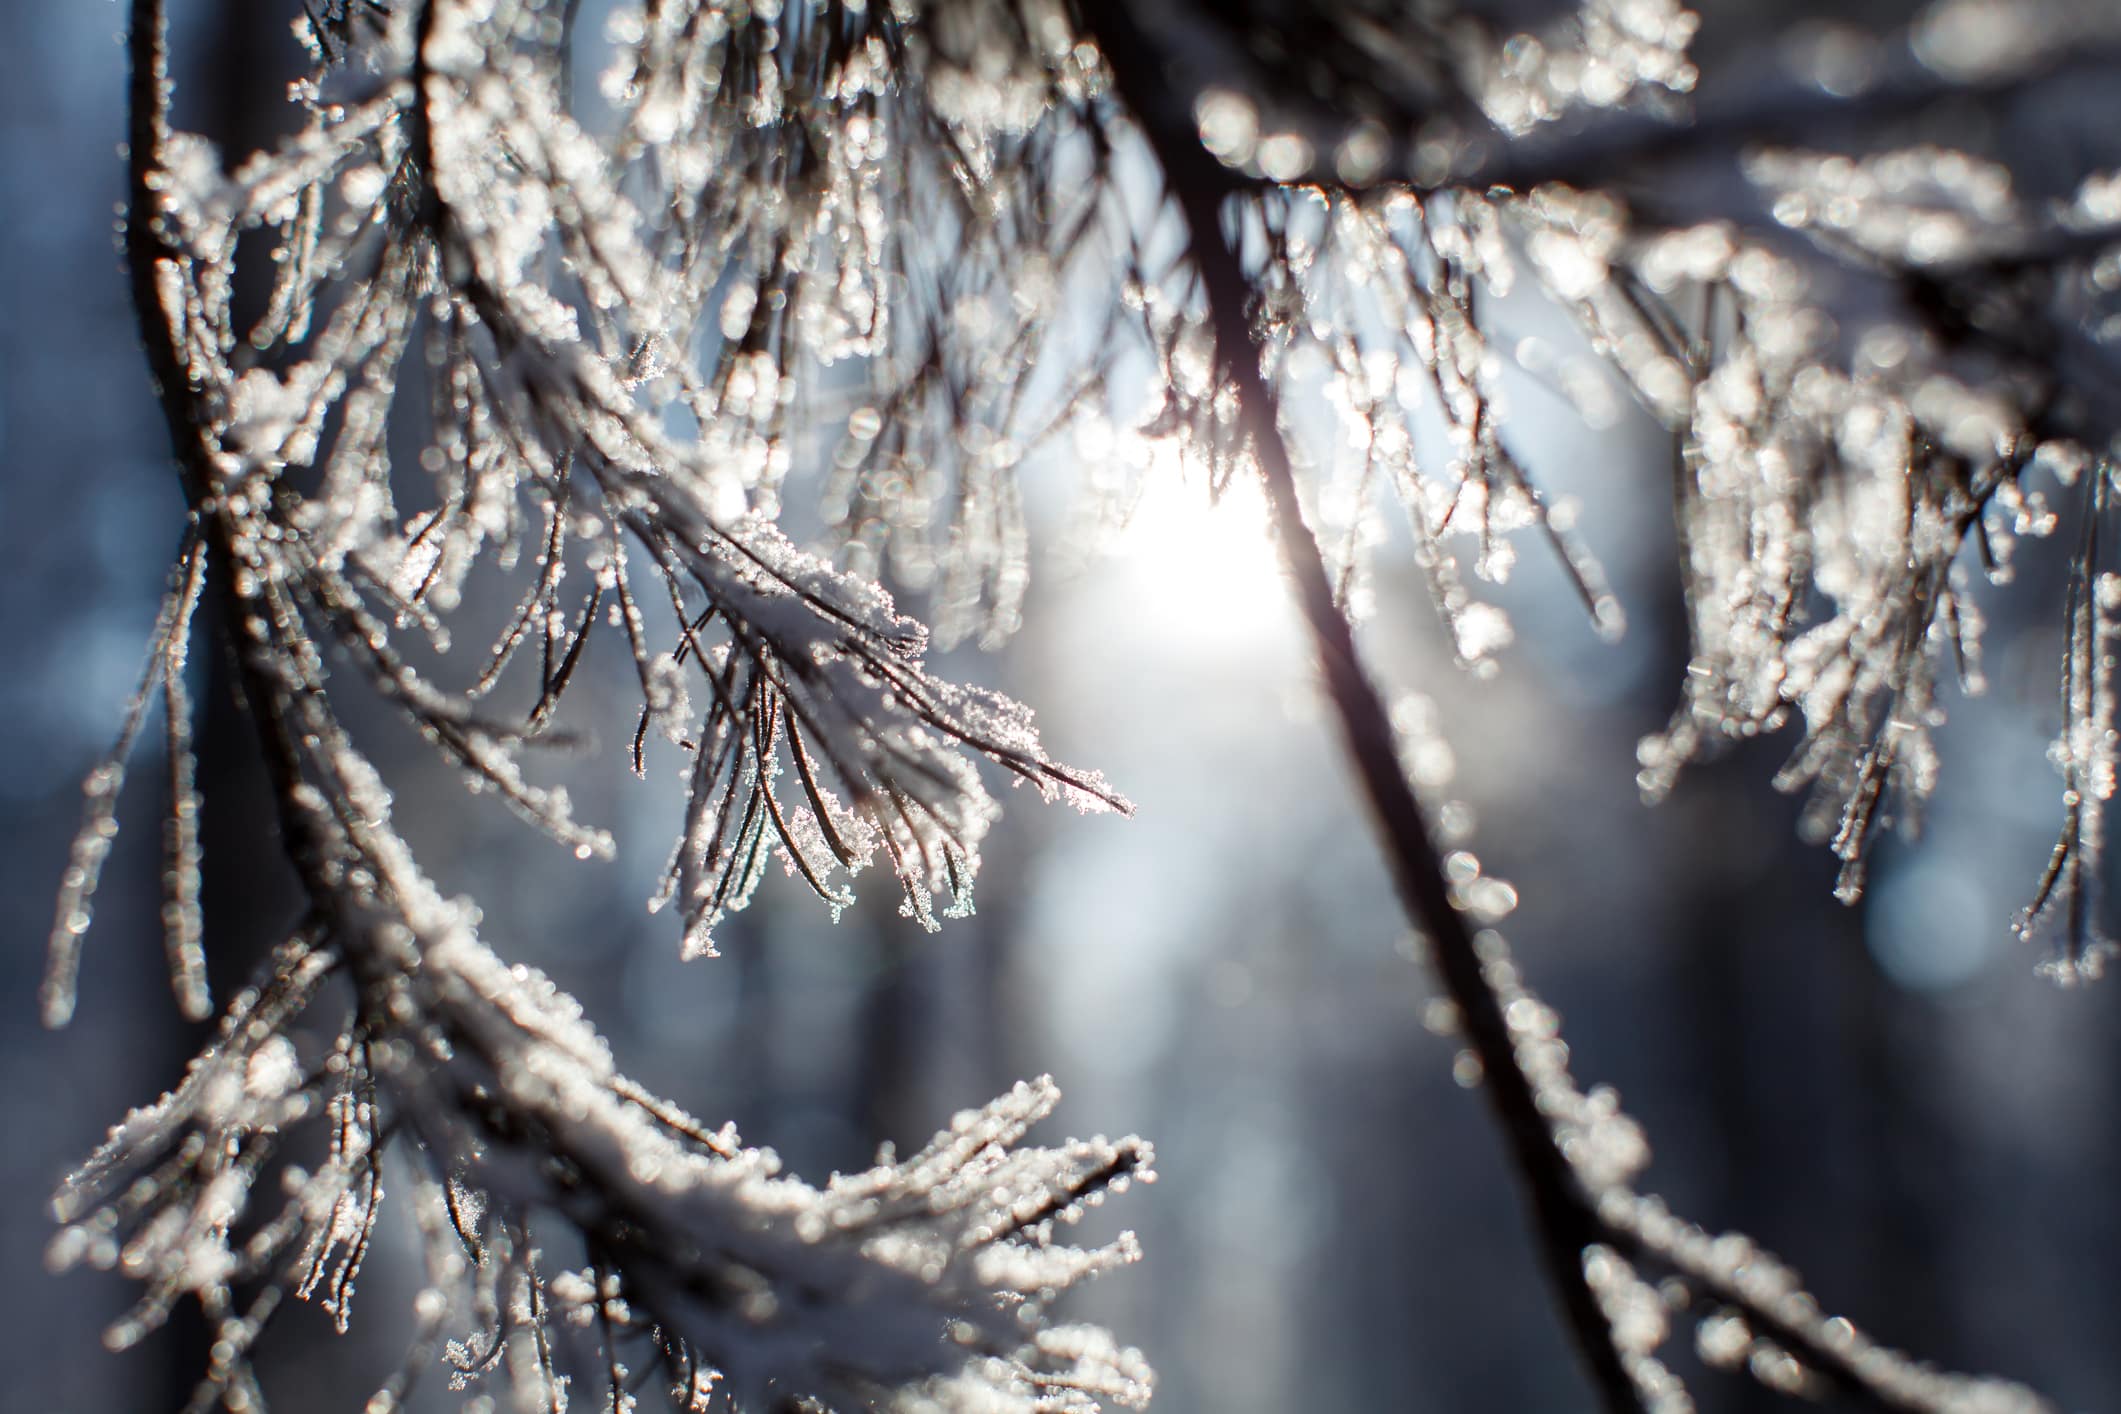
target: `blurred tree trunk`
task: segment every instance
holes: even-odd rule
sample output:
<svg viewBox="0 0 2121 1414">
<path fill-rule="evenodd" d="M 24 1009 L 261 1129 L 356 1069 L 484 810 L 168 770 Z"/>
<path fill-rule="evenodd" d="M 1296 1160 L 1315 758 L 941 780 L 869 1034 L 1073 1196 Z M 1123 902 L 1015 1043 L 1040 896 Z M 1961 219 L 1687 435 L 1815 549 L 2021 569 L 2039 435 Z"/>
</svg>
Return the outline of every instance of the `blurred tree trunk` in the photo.
<svg viewBox="0 0 2121 1414">
<path fill-rule="evenodd" d="M 1863 1228 L 1867 1235 L 1868 1282 L 1849 1297 L 1870 1312 L 1879 1336 L 1916 1349 L 1965 1349 L 1969 1345 L 1948 1285 L 1939 1279 L 1940 1259 L 1954 1240 L 1945 1193 L 1955 1185 L 1951 1136 L 1933 1122 L 1921 1077 L 1936 1067 L 1925 1051 L 1941 1020 L 1930 1003 L 1894 985 L 1866 949 L 1851 949 L 1838 970 L 1843 986 L 1845 1043 L 1853 1051 L 1851 1102 L 1858 1115 L 1851 1135 L 1860 1143 L 1867 1187 Z"/>
</svg>

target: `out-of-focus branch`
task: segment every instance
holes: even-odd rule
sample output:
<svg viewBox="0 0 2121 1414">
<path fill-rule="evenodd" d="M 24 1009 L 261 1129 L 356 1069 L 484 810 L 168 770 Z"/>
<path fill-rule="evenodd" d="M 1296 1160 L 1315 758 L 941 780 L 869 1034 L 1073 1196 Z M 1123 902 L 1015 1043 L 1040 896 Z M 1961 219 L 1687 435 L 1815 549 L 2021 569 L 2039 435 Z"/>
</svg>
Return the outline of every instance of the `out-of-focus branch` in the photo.
<svg viewBox="0 0 2121 1414">
<path fill-rule="evenodd" d="M 2121 35 L 2102 42 L 2061 46 L 2019 65 L 2002 65 L 1982 75 L 1950 75 L 1921 60 L 1908 43 L 1879 44 L 1883 56 L 1865 82 L 1851 90 L 1834 91 L 1807 74 L 1773 70 L 1735 94 L 1697 106 L 1683 117 L 1640 111 L 1605 112 L 1561 130 L 1505 141 L 1489 135 L 1440 173 L 1426 173 L 1432 185 L 1505 186 L 1522 191 L 1551 181 L 1581 188 L 1653 184 L 1667 202 L 1680 199 L 1680 184 L 1652 179 L 1697 173 L 1700 163 L 1734 161 L 1750 149 L 1843 142 L 1850 131 L 1923 112 L 1942 102 L 2000 102 L 2077 73 L 2110 71 L 2121 65 Z"/>
</svg>

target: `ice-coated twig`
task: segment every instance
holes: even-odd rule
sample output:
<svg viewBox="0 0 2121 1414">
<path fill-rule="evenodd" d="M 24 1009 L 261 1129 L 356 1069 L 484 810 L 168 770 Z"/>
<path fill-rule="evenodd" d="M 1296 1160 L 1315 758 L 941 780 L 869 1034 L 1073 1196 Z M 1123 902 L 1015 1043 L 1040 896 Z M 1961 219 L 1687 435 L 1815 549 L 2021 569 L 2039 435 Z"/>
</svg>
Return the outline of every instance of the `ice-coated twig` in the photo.
<svg viewBox="0 0 2121 1414">
<path fill-rule="evenodd" d="M 117 832 L 117 804 L 129 758 L 157 692 L 164 696 L 168 722 L 166 747 L 171 790 L 165 825 L 165 880 L 168 891 L 164 922 L 171 976 L 182 1011 L 193 1019 L 204 1019 L 208 1006 L 198 942 L 196 795 L 192 787 L 188 697 L 181 682 L 192 617 L 204 584 L 205 547 L 195 533 L 188 530 L 152 633 L 141 679 L 128 703 L 117 741 L 83 781 L 84 811 L 62 878 L 48 950 L 47 972 L 38 997 L 44 1024 L 63 1027 L 74 1013 L 81 946 L 91 924 L 94 899 L 104 863 Z"/>
</svg>

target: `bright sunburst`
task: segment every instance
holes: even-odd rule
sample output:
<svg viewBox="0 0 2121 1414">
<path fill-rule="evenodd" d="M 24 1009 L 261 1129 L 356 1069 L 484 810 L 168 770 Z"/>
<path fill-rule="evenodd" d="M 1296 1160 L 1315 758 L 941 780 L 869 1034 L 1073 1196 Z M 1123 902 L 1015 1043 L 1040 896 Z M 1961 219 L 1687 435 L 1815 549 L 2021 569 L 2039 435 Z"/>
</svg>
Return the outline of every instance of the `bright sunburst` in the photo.
<svg viewBox="0 0 2121 1414">
<path fill-rule="evenodd" d="M 1280 633 L 1287 627 L 1286 591 L 1262 496 L 1254 482 L 1240 478 L 1211 501 L 1205 471 L 1171 439 L 1141 443 L 1139 454 L 1146 458 L 1141 491 L 1114 550 L 1138 596 L 1137 621 L 1143 631 L 1196 651 L 1223 654 L 1256 641 L 1262 633 Z"/>
</svg>

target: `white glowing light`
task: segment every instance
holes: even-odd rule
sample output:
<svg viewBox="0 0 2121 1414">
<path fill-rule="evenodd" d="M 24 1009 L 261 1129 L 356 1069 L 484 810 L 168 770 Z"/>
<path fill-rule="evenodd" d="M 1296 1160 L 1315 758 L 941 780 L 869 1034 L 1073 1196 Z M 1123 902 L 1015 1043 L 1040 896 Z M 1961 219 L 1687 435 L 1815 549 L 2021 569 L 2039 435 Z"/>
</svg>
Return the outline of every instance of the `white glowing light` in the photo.
<svg viewBox="0 0 2121 1414">
<path fill-rule="evenodd" d="M 1205 471 L 1172 440 L 1155 440 L 1127 450 L 1145 461 L 1141 494 L 1113 550 L 1130 587 L 1136 609 L 1128 618 L 1140 631 L 1192 651 L 1230 655 L 1288 629 L 1288 597 L 1262 493 L 1248 473 L 1243 473 L 1211 504 Z"/>
</svg>

